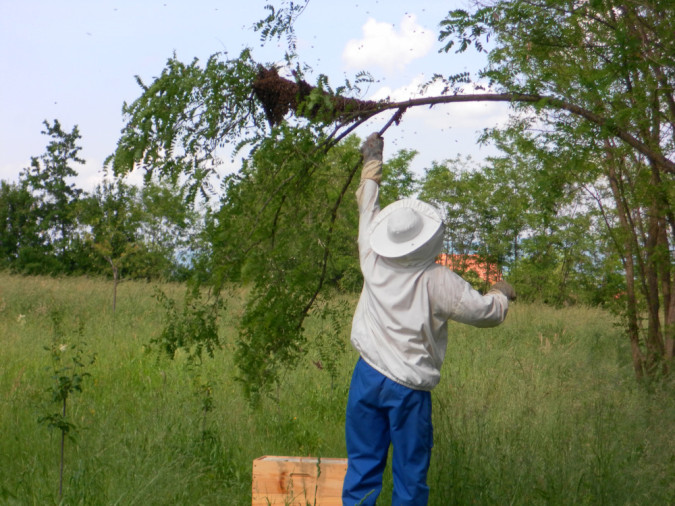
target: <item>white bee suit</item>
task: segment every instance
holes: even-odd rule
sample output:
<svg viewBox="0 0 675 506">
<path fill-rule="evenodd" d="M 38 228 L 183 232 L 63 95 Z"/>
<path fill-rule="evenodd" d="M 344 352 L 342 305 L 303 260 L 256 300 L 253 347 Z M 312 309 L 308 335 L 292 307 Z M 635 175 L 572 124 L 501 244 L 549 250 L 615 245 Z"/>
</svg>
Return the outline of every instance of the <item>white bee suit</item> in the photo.
<svg viewBox="0 0 675 506">
<path fill-rule="evenodd" d="M 508 309 L 508 298 L 496 289 L 483 296 L 448 268 L 434 262 L 442 247 L 443 227 L 439 226 L 432 238 L 413 252 L 399 258 L 389 258 L 376 254 L 371 245 L 372 225 L 381 211 L 379 204 L 379 167 L 365 165 L 357 195 L 360 217 L 358 243 L 361 267 L 364 278 L 364 285 L 354 316 L 350 340 L 365 362 L 385 376 L 398 383 L 416 390 L 431 390 L 438 384 L 447 346 L 447 320 L 451 320 L 479 327 L 492 327 L 504 322 Z"/>
</svg>

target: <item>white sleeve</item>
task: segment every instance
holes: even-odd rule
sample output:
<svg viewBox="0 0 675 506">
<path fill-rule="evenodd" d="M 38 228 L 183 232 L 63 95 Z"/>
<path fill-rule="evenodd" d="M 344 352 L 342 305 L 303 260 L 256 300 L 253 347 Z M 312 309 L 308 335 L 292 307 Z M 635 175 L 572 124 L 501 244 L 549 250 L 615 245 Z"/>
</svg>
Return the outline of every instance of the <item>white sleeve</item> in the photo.
<svg viewBox="0 0 675 506">
<path fill-rule="evenodd" d="M 437 268 L 438 279 L 434 286 L 435 293 L 432 299 L 436 301 L 438 314 L 443 318 L 478 327 L 493 327 L 502 323 L 506 317 L 508 309 L 508 298 L 500 292 L 494 291 L 484 295 L 477 291 L 467 282 L 446 267 Z"/>
<path fill-rule="evenodd" d="M 379 200 L 379 186 L 373 179 L 362 179 L 356 194 L 359 212 L 359 225 L 358 240 L 359 254 L 361 259 L 370 252 L 370 230 L 373 221 L 380 211 Z"/>
</svg>

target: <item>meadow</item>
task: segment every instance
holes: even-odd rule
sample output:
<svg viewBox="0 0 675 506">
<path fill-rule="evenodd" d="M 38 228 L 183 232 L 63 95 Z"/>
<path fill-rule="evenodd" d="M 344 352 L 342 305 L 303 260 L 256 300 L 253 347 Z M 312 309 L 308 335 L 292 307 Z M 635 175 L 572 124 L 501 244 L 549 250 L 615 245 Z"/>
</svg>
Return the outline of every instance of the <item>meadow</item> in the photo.
<svg viewBox="0 0 675 506">
<path fill-rule="evenodd" d="M 333 378 L 319 362 L 324 322 L 309 321 L 306 355 L 296 369 L 285 374 L 279 388 L 254 408 L 244 399 L 232 360 L 238 311 L 236 291 L 221 315 L 222 348 L 198 365 L 189 365 L 182 355 L 171 361 L 148 344 L 162 330 L 164 311 L 153 296 L 156 284 L 125 282 L 119 286 L 116 314 L 112 313 L 112 282 L 87 278 L 18 277 L 0 272 L 0 504 L 164 505 L 171 504 L 250 505 L 252 460 L 263 455 L 346 456 L 343 431 L 344 410 L 351 371 L 357 357 L 348 344 L 348 323 L 342 335 L 344 350 L 334 347 L 338 369 Z M 433 392 L 435 444 L 429 478 L 432 505 L 554 504 L 675 505 L 675 382 L 668 378 L 646 384 L 635 381 L 627 341 L 612 315 L 597 308 L 575 307 L 556 309 L 542 305 L 515 303 L 505 324 L 495 329 L 476 329 L 451 323 L 448 354 L 440 386 Z M 67 418 L 73 425 L 65 444 L 63 494 L 59 500 L 60 431 L 37 421 L 61 407 L 52 398 L 54 380 L 53 358 L 66 365 L 79 345 L 81 388 L 67 398 Z M 392 475 L 388 469 L 380 504 L 390 504 Z M 180 300 L 184 289 L 179 285 L 161 285 L 162 290 Z"/>
</svg>

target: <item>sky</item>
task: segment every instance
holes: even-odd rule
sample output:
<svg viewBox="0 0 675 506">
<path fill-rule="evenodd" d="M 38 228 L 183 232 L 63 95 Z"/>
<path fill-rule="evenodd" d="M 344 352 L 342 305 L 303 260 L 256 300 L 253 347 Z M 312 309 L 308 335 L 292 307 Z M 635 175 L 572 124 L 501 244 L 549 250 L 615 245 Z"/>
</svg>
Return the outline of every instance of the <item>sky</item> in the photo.
<svg viewBox="0 0 675 506">
<path fill-rule="evenodd" d="M 267 64 L 283 60 L 285 41 L 261 46 L 259 35 L 251 27 L 267 14 L 264 0 L 180 0 L 0 0 L 0 180 L 17 181 L 21 170 L 29 166 L 31 157 L 43 154 L 50 138 L 42 134 L 44 121 L 58 119 L 67 132 L 77 125 L 82 138 L 80 156 L 87 164 L 77 167 L 76 185 L 90 192 L 101 179 L 104 159 L 113 152 L 123 126 L 122 105 L 141 96 L 135 75 L 150 83 L 173 54 L 186 63 L 196 58 L 203 62 L 214 52 L 236 57 L 243 48 L 250 47 L 256 60 Z M 417 86 L 438 72 L 448 75 L 476 70 L 485 64 L 484 56 L 476 54 L 439 53 L 439 23 L 451 8 L 467 8 L 467 0 L 349 0 L 339 3 L 326 0 L 311 0 L 296 24 L 299 56 L 316 74 L 326 74 L 335 88 L 361 71 L 368 71 L 375 80 L 359 98 L 402 100 L 416 96 Z M 504 122 L 508 111 L 504 103 L 465 103 L 409 110 L 399 126 L 391 126 L 385 137 L 385 159 L 401 148 L 420 151 L 412 166 L 419 174 L 433 162 L 468 155 L 477 160 L 495 151 L 475 145 L 478 132 Z M 389 118 L 386 114 L 354 132 L 362 138 L 385 124 Z M 237 160 L 223 171 L 237 168 Z"/>
</svg>

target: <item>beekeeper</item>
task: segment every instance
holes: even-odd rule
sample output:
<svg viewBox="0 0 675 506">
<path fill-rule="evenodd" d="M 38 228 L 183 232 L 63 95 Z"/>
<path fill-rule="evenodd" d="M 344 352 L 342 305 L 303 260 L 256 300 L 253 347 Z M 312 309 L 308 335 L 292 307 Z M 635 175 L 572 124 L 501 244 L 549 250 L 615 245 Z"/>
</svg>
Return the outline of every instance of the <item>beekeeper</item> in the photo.
<svg viewBox="0 0 675 506">
<path fill-rule="evenodd" d="M 356 193 L 360 218 L 358 237 L 359 258 L 365 283 L 353 319 L 351 342 L 360 355 L 352 376 L 346 413 L 346 439 L 348 466 L 343 488 L 343 505 L 374 504 L 380 492 L 389 446 L 393 444 L 393 505 L 427 505 L 429 492 L 427 477 L 433 440 L 430 391 L 438 384 L 447 344 L 447 321 L 451 320 L 479 327 L 492 327 L 504 322 L 509 300 L 515 299 L 515 292 L 508 283 L 501 281 L 494 285 L 486 295 L 481 294 L 448 268 L 434 262 L 442 248 L 444 228 L 440 214 L 433 206 L 416 199 L 401 200 L 379 210 L 379 187 L 382 171 L 383 138 L 375 132 L 362 145 L 363 163 L 360 185 Z"/>
</svg>

